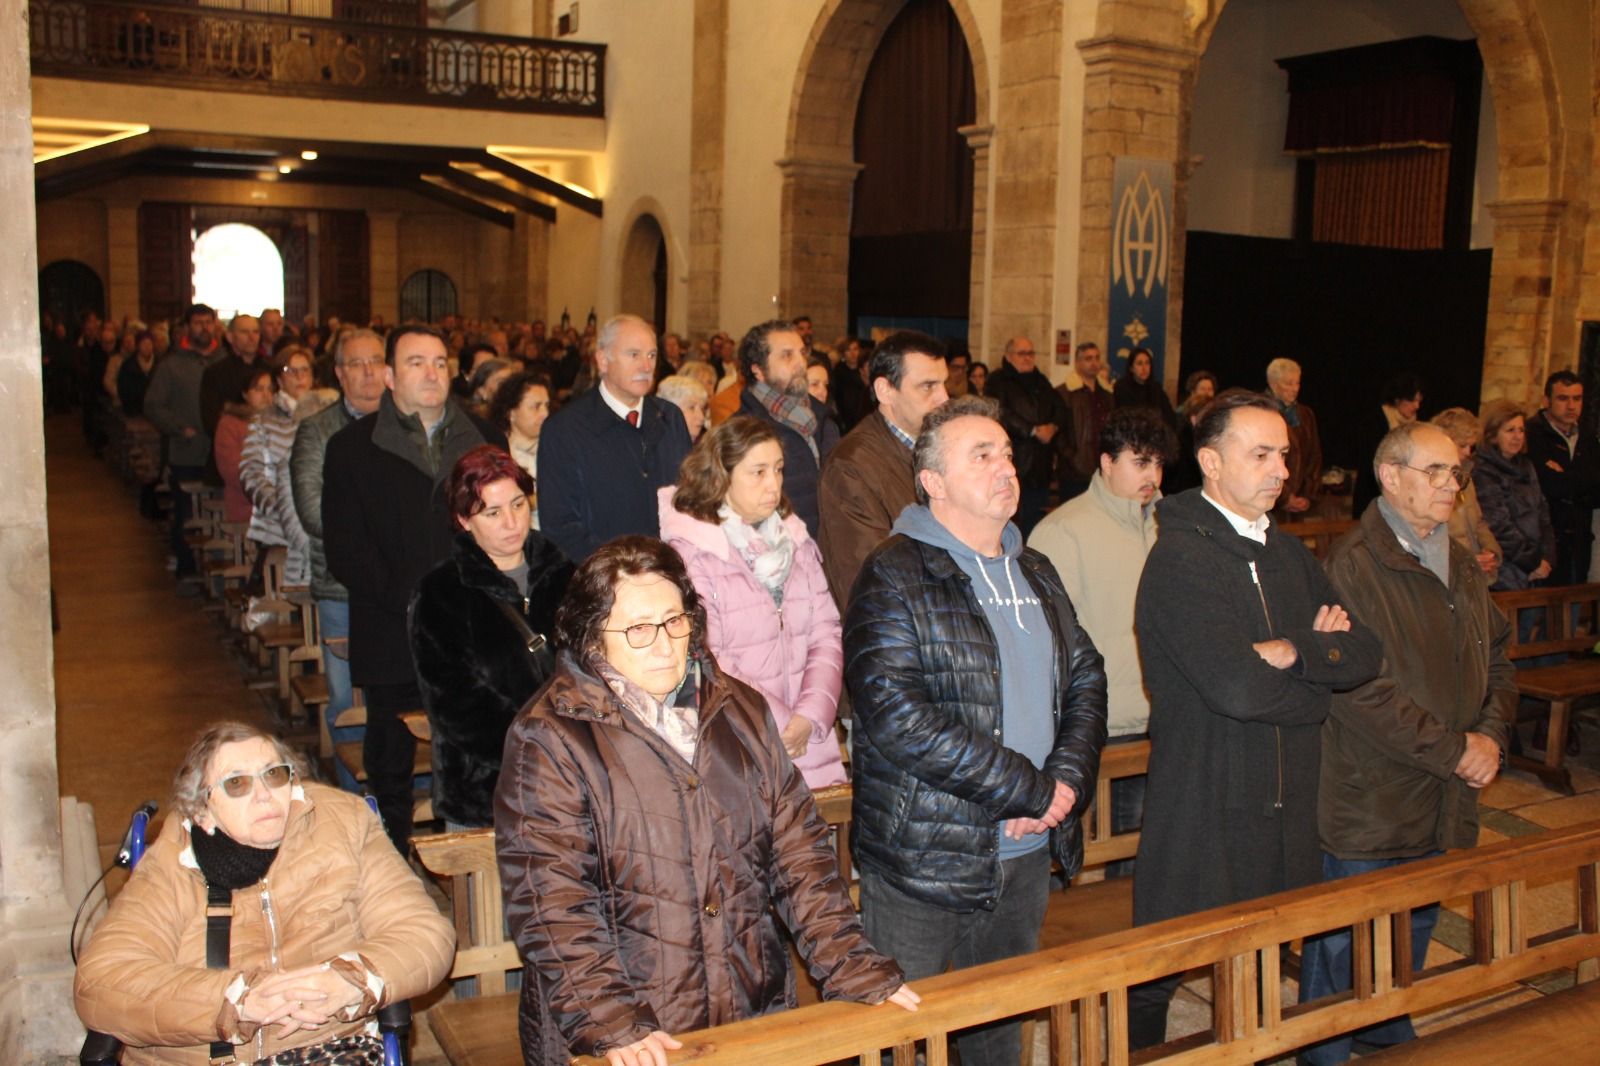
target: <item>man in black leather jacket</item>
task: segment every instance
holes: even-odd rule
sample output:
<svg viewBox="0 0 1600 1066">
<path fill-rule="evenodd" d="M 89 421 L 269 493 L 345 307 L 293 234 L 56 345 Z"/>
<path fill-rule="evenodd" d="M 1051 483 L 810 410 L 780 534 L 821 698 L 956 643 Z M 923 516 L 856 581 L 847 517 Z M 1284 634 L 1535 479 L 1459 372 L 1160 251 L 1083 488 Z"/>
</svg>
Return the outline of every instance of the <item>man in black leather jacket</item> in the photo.
<svg viewBox="0 0 1600 1066">
<path fill-rule="evenodd" d="M 870 941 L 901 964 L 909 980 L 1035 951 L 1045 910 L 1052 852 L 1070 880 L 1082 863 L 1081 812 L 1093 796 L 1101 749 L 1106 739 L 1106 680 L 1101 657 L 1080 625 L 1055 569 L 1010 524 L 1020 496 L 1008 438 L 993 401 L 963 396 L 926 415 L 914 452 L 917 504 L 902 511 L 890 537 L 869 556 L 852 590 L 845 622 L 846 677 L 855 709 L 854 846 L 861 877 L 861 907 Z M 963 1064 L 1016 1064 L 1020 1053 L 1019 1025 L 1011 1022 L 968 1031 L 957 1038 Z"/>
</svg>

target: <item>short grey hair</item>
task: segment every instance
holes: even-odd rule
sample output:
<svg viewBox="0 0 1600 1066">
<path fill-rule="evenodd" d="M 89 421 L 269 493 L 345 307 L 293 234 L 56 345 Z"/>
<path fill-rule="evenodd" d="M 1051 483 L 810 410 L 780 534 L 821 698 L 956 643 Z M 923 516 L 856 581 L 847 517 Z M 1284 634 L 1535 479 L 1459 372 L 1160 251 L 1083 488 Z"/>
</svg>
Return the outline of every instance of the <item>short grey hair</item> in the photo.
<svg viewBox="0 0 1600 1066">
<path fill-rule="evenodd" d="M 1373 459 L 1374 477 L 1382 465 L 1409 466 L 1415 451 L 1415 438 L 1419 433 L 1430 432 L 1446 433 L 1440 426 L 1418 420 L 1400 424 L 1385 435 L 1377 446 Z"/>
<path fill-rule="evenodd" d="M 372 329 L 368 328 L 357 328 L 341 330 L 336 342 L 334 350 L 334 366 L 344 366 L 344 352 L 347 345 L 355 340 L 364 338 L 374 340 L 379 346 L 381 350 L 385 344 L 385 339 Z"/>
<path fill-rule="evenodd" d="M 595 346 L 597 351 L 603 350 L 608 351 L 614 346 L 621 329 L 625 324 L 635 324 L 649 331 L 654 336 L 654 326 L 638 315 L 625 313 L 613 316 L 604 323 L 596 336 Z"/>
<path fill-rule="evenodd" d="M 198 735 L 188 750 L 174 778 L 172 802 L 174 811 L 180 816 L 192 819 L 206 810 L 206 780 L 218 751 L 226 744 L 261 739 L 272 744 L 279 758 L 293 767 L 297 778 L 304 779 L 307 769 L 301 757 L 278 737 L 258 727 L 237 721 L 222 721 L 209 726 Z"/>
<path fill-rule="evenodd" d="M 945 468 L 945 443 L 943 439 L 943 428 L 951 422 L 962 417 L 981 417 L 1000 423 L 1000 406 L 994 399 L 969 395 L 949 400 L 926 415 L 913 449 L 915 495 L 918 503 L 927 505 L 930 500 L 919 476 L 926 469 L 943 475 Z"/>
<path fill-rule="evenodd" d="M 1266 368 L 1266 379 L 1271 385 L 1282 381 L 1287 375 L 1303 373 L 1300 365 L 1292 359 L 1280 357 L 1269 362 Z"/>
<path fill-rule="evenodd" d="M 663 378 L 657 387 L 657 397 L 672 402 L 681 407 L 687 404 L 696 402 L 705 403 L 709 402 L 709 395 L 704 385 L 696 377 L 680 373 Z"/>
</svg>

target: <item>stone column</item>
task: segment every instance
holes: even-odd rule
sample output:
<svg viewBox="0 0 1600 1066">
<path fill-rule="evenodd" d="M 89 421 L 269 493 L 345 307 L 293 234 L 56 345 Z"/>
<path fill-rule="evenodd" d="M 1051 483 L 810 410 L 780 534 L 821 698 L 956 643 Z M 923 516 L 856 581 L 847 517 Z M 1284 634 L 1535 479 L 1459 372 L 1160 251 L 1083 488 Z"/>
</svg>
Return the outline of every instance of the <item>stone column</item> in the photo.
<svg viewBox="0 0 1600 1066">
<path fill-rule="evenodd" d="M 370 314 L 383 316 L 384 322 L 395 323 L 399 322 L 398 227 L 400 212 L 368 210 L 369 246 L 369 275 L 371 290 Z"/>
<path fill-rule="evenodd" d="M 1486 326 L 1482 400 L 1505 398 L 1529 403 L 1540 393 L 1545 376 L 1553 369 L 1575 363 L 1575 353 L 1563 353 L 1560 360 L 1553 359 L 1550 346 L 1556 255 L 1568 203 L 1564 200 L 1503 200 L 1486 205 L 1495 222 L 1494 243 Z"/>
<path fill-rule="evenodd" d="M 1181 354 L 1182 289 L 1187 175 L 1188 110 L 1192 102 L 1191 86 L 1197 58 L 1192 49 L 1168 43 L 1108 35 L 1078 43 L 1086 69 L 1080 210 L 1079 281 L 1076 340 L 1097 340 L 1105 351 L 1115 350 L 1122 338 L 1109 336 L 1108 266 L 1111 248 L 1113 173 L 1116 158 L 1123 156 L 1172 161 L 1175 165 L 1173 239 L 1169 273 L 1165 384 L 1170 392 L 1175 391 Z"/>
<path fill-rule="evenodd" d="M 782 174 L 779 297 L 779 315 L 810 314 L 816 338 L 834 338 L 845 333 L 848 314 L 848 277 L 850 222 L 854 183 L 862 167 L 853 161 L 790 158 L 777 161 Z"/>
<path fill-rule="evenodd" d="M 1053 348 L 1054 269 L 1060 145 L 1060 78 L 1064 9 L 1061 0 L 1003 0 L 1001 7 L 999 77 L 993 140 L 994 192 L 988 301 L 983 325 L 997 347 L 1011 336 L 1027 335 L 1041 351 Z M 989 362 L 995 353 L 974 349 L 976 357 Z"/>
<path fill-rule="evenodd" d="M 106 237 L 107 247 L 106 312 L 117 319 L 126 314 L 142 319 L 143 311 L 140 304 L 140 260 L 138 238 L 138 205 L 108 202 L 106 208 Z"/>
<path fill-rule="evenodd" d="M 687 330 L 692 340 L 704 339 L 721 327 L 720 281 L 727 67 L 728 0 L 695 0 L 690 157 L 690 204 Z"/>
<path fill-rule="evenodd" d="M 0 238 L 11 251 L 0 268 L 0 469 L 5 471 L 6 491 L 0 494 L 0 567 L 7 577 L 0 584 L 0 671 L 7 681 L 0 691 L 0 800 L 5 812 L 0 821 L 0 1002 L 0 1060 L 13 1063 L 38 1062 L 75 1051 L 82 1033 L 72 1009 L 67 938 L 71 914 L 64 897 L 56 751 L 40 349 L 37 316 L 38 303 L 29 49 L 25 31 L 0 37 L 0 199 Z M 27 26 L 27 0 L 0 0 L 0 25 Z"/>
<path fill-rule="evenodd" d="M 990 190 L 989 186 L 990 152 L 994 129 L 993 125 L 969 125 L 958 128 L 973 154 L 973 217 L 971 239 L 971 267 L 969 287 L 969 349 L 978 360 L 986 361 L 987 343 L 984 331 L 987 293 L 986 276 L 989 259 L 988 236 L 988 218 L 990 210 Z"/>
</svg>

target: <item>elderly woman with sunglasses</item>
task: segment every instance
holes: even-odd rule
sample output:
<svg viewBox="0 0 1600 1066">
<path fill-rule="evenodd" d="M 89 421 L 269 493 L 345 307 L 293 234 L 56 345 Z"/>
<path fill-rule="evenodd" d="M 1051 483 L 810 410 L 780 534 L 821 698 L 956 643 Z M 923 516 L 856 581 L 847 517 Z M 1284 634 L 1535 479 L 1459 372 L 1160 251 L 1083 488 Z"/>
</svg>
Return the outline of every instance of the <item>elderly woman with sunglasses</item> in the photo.
<svg viewBox="0 0 1600 1066">
<path fill-rule="evenodd" d="M 382 1048 L 370 1023 L 379 1007 L 426 992 L 446 976 L 453 961 L 454 933 L 361 799 L 330 787 L 302 781 L 297 756 L 280 741 L 248 725 L 224 722 L 206 729 L 193 744 L 176 776 L 172 813 L 79 959 L 75 983 L 76 1008 L 85 1025 L 124 1042 L 123 1063 L 208 1063 L 212 1042 L 229 1043 L 238 1061 L 382 1063 Z M 208 885 L 225 892 L 231 902 L 228 964 L 208 967 Z"/>
<path fill-rule="evenodd" d="M 916 1007 L 899 967 L 868 944 L 830 847 L 827 828 L 759 693 L 719 669 L 704 644 L 705 613 L 678 553 L 657 539 L 629 535 L 609 542 L 579 566 L 556 618 L 556 674 L 511 725 L 495 799 L 497 849 L 509 923 L 525 965 L 518 1027 L 527 1066 L 565 1066 L 574 1055 L 604 1055 L 612 1066 L 667 1066 L 666 1050 L 681 1046 L 672 1035 L 793 1007 L 794 982 L 778 921 L 786 927 L 825 998 Z"/>
</svg>

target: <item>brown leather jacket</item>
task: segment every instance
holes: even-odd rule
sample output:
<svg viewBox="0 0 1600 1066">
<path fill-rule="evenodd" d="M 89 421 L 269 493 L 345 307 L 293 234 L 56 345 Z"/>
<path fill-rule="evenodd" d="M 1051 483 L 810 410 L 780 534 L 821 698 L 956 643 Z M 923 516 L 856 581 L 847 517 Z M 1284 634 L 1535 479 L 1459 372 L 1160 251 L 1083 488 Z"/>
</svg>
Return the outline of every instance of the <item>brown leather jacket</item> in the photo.
<svg viewBox="0 0 1600 1066">
<path fill-rule="evenodd" d="M 1086 485 L 1099 465 L 1099 434 L 1114 405 L 1112 393 L 1098 384 L 1093 392 L 1086 387 L 1069 390 L 1065 384 L 1057 386 L 1056 391 L 1065 403 L 1070 417 L 1067 431 L 1056 436 L 1059 458 L 1058 470 L 1061 481 Z"/>
<path fill-rule="evenodd" d="M 1484 733 L 1506 750 L 1517 697 L 1515 670 L 1505 655 L 1510 625 L 1489 596 L 1486 579 L 1473 557 L 1457 542 L 1450 542 L 1449 588 L 1402 547 L 1374 501 L 1361 517 L 1359 526 L 1335 543 L 1327 565 L 1330 580 L 1352 614 L 1381 637 L 1385 664 L 1378 677 L 1352 691 L 1335 695 L 1323 727 L 1319 817 L 1323 849 L 1346 860 L 1413 857 L 1437 850 L 1475 846 L 1478 833 L 1477 793 L 1454 774 L 1469 732 Z"/>
<path fill-rule="evenodd" d="M 497 848 L 511 932 L 527 965 L 520 1016 L 524 1061 L 532 1066 L 564 1066 L 574 1054 L 597 1055 L 660 1030 L 678 1034 L 791 1007 L 795 1004 L 794 979 L 773 913 L 789 930 L 825 998 L 881 1003 L 903 982 L 901 970 L 867 943 L 830 848 L 827 829 L 802 778 L 785 754 L 760 694 L 707 663 L 693 766 L 619 704 L 609 688 L 563 653 L 552 681 L 515 720 L 508 735 L 496 799 Z"/>
<path fill-rule="evenodd" d="M 865 416 L 832 450 L 822 468 L 819 486 L 819 522 L 818 541 L 830 590 L 841 613 L 846 609 L 853 584 L 866 557 L 887 537 L 901 510 L 915 501 L 912 451 L 893 434 L 879 410 Z"/>
<path fill-rule="evenodd" d="M 291 970 L 357 952 L 384 984 L 380 1006 L 426 992 L 447 977 L 454 958 L 454 931 L 360 798 L 320 784 L 306 783 L 292 804 L 284 842 L 263 883 L 234 893 L 228 970 L 206 968 L 206 893 L 181 817 L 172 814 L 81 955 L 74 984 L 78 1015 L 89 1028 L 115 1036 L 126 1044 L 122 1063 L 206 1064 L 210 1040 L 242 1036 L 237 1053 L 242 1062 L 268 1057 L 283 1049 L 315 1044 L 361 1031 L 367 1018 L 335 1023 L 279 1040 L 276 1027 L 241 1025 L 239 1033 L 220 1033 L 224 992 L 237 975 L 271 971 L 275 940 L 280 970 Z M 271 921 L 262 903 L 270 895 Z"/>
</svg>

